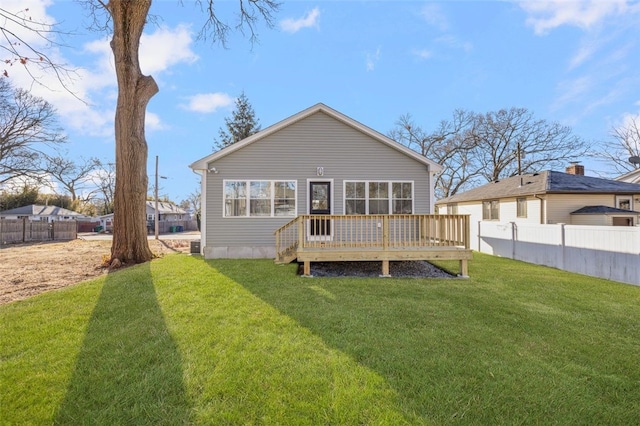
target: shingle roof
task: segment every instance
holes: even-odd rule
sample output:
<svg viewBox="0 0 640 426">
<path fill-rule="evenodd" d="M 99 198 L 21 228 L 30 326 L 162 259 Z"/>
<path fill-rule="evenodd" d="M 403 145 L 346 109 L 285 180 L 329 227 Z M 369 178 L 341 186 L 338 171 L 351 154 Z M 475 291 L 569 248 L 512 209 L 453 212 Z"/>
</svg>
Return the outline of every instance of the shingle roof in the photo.
<svg viewBox="0 0 640 426">
<path fill-rule="evenodd" d="M 598 205 L 596 206 L 586 206 L 579 209 L 570 214 L 585 215 L 589 215 L 614 214 L 640 214 L 640 212 L 628 210 L 621 209 L 607 206 Z"/>
<path fill-rule="evenodd" d="M 186 214 L 186 211 L 180 207 L 172 203 L 158 201 L 158 212 L 161 214 Z M 155 201 L 146 201 L 147 206 L 151 208 L 151 209 L 155 211 Z"/>
<path fill-rule="evenodd" d="M 587 193 L 628 194 L 640 194 L 640 184 L 635 184 L 624 182 L 587 176 L 570 174 L 553 171 L 545 171 L 538 174 L 531 174 L 510 177 L 496 182 L 492 182 L 476 188 L 437 201 L 436 204 L 504 198 L 552 193 L 572 193 L 583 194 Z"/>
<path fill-rule="evenodd" d="M 84 216 L 77 212 L 73 211 L 63 208 L 55 206 L 49 206 L 37 205 L 34 204 L 7 210 L 0 212 L 0 214 L 5 215 L 39 216 Z"/>
</svg>

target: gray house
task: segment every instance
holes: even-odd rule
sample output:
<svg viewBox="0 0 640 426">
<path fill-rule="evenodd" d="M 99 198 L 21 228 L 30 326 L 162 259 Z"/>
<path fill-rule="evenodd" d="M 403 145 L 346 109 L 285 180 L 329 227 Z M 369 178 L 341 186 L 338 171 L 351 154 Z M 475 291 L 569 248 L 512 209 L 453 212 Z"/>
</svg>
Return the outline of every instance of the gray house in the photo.
<svg viewBox="0 0 640 426">
<path fill-rule="evenodd" d="M 402 215 L 431 214 L 434 210 L 434 175 L 441 171 L 441 166 L 370 128 L 323 104 L 317 104 L 224 149 L 209 155 L 189 165 L 196 172 L 202 174 L 202 239 L 201 250 L 205 258 L 272 258 L 276 256 L 275 231 L 302 215 Z M 319 224 L 320 228 L 309 231 L 309 239 L 330 238 L 330 225 Z"/>
</svg>

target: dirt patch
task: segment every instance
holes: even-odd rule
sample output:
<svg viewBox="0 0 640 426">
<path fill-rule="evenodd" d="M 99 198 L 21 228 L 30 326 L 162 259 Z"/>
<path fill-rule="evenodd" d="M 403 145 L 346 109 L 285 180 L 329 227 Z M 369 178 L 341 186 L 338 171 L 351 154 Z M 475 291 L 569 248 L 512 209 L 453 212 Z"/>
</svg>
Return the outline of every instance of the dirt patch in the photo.
<svg viewBox="0 0 640 426">
<path fill-rule="evenodd" d="M 0 304 L 5 304 L 17 300 L 21 300 L 40 293 L 69 286 L 85 280 L 105 274 L 108 270 L 103 267 L 103 257 L 108 257 L 110 253 L 111 241 L 89 241 L 77 239 L 67 242 L 36 243 L 2 246 L 0 250 Z M 190 242 L 185 240 L 149 240 L 151 251 L 159 257 L 169 253 L 180 252 L 188 253 L 190 249 Z"/>
</svg>

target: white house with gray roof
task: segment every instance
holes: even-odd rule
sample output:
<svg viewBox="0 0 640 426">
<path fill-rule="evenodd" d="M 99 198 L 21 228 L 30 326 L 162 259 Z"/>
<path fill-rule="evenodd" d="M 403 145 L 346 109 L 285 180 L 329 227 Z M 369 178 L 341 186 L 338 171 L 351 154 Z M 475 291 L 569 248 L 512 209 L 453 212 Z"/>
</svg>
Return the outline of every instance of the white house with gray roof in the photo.
<svg viewBox="0 0 640 426">
<path fill-rule="evenodd" d="M 345 115 L 323 104 L 319 103 L 230 146 L 194 162 L 190 167 L 202 176 L 202 239 L 201 250 L 206 258 L 275 258 L 275 231 L 299 215 L 306 214 L 332 215 L 403 214 L 434 213 L 434 176 L 443 168 L 434 162 Z"/>
<path fill-rule="evenodd" d="M 479 221 L 491 221 L 542 224 L 555 224 L 633 226 L 640 224 L 640 184 L 584 176 L 584 169 L 579 165 L 573 165 L 567 169 L 568 173 L 550 171 L 511 177 L 484 185 L 437 201 L 438 213 L 455 213 L 471 215 L 472 228 Z"/>
<path fill-rule="evenodd" d="M 0 212 L 0 219 L 18 219 L 27 218 L 33 221 L 45 221 L 49 222 L 56 221 L 79 220 L 91 220 L 91 217 L 61 207 L 53 206 L 37 205 L 33 204 Z"/>
</svg>

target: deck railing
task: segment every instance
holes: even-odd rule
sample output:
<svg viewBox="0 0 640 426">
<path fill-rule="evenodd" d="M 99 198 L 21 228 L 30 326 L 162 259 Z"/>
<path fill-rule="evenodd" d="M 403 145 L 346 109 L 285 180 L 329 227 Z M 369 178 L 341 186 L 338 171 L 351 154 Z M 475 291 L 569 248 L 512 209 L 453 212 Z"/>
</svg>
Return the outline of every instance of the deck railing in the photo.
<svg viewBox="0 0 640 426">
<path fill-rule="evenodd" d="M 469 216 L 465 215 L 301 215 L 275 231 L 277 262 L 288 262 L 296 258 L 296 252 L 308 249 L 327 249 L 397 250 L 436 247 L 458 247 L 470 249 Z"/>
</svg>

